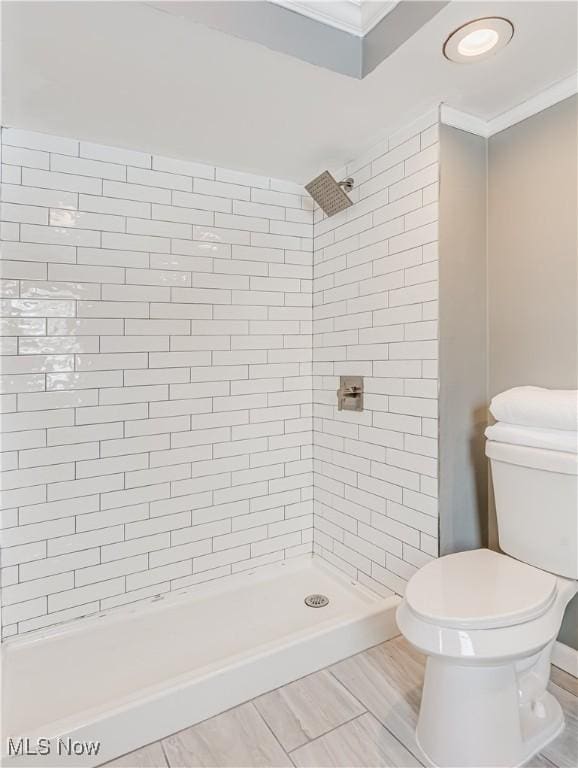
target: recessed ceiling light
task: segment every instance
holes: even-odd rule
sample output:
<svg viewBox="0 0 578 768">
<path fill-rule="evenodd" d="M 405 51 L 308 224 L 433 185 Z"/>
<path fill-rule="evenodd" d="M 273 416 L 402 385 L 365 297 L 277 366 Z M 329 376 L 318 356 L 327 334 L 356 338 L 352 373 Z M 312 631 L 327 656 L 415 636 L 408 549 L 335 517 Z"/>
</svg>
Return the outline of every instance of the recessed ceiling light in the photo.
<svg viewBox="0 0 578 768">
<path fill-rule="evenodd" d="M 455 62 L 464 63 L 469 63 L 487 58 L 506 46 L 510 41 L 514 32 L 513 24 L 508 19 L 497 17 L 488 17 L 469 22 L 452 32 L 444 44 L 443 51 L 445 57 Z"/>
</svg>

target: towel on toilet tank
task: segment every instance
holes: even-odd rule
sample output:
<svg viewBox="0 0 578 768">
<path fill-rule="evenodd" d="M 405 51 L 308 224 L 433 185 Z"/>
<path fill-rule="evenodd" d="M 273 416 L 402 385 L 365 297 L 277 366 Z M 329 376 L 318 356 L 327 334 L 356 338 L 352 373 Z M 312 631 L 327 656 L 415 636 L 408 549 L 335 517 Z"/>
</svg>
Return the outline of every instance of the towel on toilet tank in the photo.
<svg viewBox="0 0 578 768">
<path fill-rule="evenodd" d="M 545 429 L 562 430 L 578 432 L 578 390 L 556 390 L 530 386 L 523 386 L 510 389 L 495 396 L 492 400 L 490 406 L 490 411 L 497 421 L 513 425 Z"/>
<path fill-rule="evenodd" d="M 578 454 L 578 433 L 570 430 L 545 429 L 508 424 L 503 422 L 498 422 L 485 430 L 486 439 L 496 442 Z"/>
</svg>

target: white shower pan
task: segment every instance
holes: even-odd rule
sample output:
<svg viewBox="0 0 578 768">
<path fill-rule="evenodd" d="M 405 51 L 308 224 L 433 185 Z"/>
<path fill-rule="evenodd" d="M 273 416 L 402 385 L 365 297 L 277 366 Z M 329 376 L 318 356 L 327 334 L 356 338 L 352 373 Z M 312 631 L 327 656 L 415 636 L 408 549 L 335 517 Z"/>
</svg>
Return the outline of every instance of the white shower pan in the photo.
<svg viewBox="0 0 578 768">
<path fill-rule="evenodd" d="M 2 672 L 2 766 L 95 766 L 210 717 L 236 705 L 397 635 L 394 613 L 400 598 L 379 596 L 359 584 L 352 582 L 319 558 L 309 556 L 247 572 L 187 593 L 173 594 L 148 603 L 120 609 L 6 642 L 3 647 Z M 39 738 L 50 739 L 50 756 L 6 755 L 8 736 L 32 753 Z M 100 742 L 99 754 L 68 756 L 65 747 L 74 742 Z M 330 604 L 322 608 L 307 608 L 303 599 L 310 593 L 325 593 Z"/>
</svg>

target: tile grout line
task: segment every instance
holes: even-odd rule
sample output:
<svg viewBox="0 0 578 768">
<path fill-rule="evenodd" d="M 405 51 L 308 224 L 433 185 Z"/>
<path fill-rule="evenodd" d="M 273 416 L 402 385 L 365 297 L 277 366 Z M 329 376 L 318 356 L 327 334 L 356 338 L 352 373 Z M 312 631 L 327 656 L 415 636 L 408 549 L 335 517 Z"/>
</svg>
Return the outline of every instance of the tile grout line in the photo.
<svg viewBox="0 0 578 768">
<path fill-rule="evenodd" d="M 365 715 L 369 714 L 373 716 L 366 708 L 363 712 L 359 713 L 327 731 L 314 738 L 309 740 L 303 744 L 291 750 L 288 754 L 291 755 L 302 748 L 310 745 L 327 736 L 341 728 L 357 720 Z"/>
<path fill-rule="evenodd" d="M 275 733 L 261 713 L 255 703 L 257 697 L 251 700 L 246 704 L 250 704 L 260 720 L 262 721 L 267 729 L 271 734 L 283 753 L 289 760 L 292 765 L 295 765 L 294 762 L 289 753 L 283 746 Z"/>
<path fill-rule="evenodd" d="M 374 714 L 371 710 L 367 709 L 366 711 L 373 716 L 388 733 L 408 752 L 422 765 L 426 766 L 421 757 L 417 756 L 411 748 L 407 745 L 390 730 L 380 718 L 378 715 Z M 349 687 L 336 676 L 330 668 L 329 673 L 363 706 L 365 706 L 361 700 L 349 689 Z M 366 654 L 365 650 L 362 654 Z M 389 640 L 385 642 L 392 642 Z"/>
</svg>

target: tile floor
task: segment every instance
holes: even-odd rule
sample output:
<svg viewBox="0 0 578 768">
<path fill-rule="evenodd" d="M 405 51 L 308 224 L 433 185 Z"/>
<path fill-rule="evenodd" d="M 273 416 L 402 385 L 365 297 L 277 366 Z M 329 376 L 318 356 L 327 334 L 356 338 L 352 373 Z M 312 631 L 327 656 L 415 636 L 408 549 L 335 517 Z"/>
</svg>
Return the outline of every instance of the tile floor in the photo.
<svg viewBox="0 0 578 768">
<path fill-rule="evenodd" d="M 404 767 L 420 766 L 425 763 L 415 742 L 414 732 L 420 699 L 425 659 L 409 646 L 403 638 L 398 637 L 376 647 L 258 698 L 107 764 L 107 768 L 268 768 L 287 766 L 302 768 Z M 551 689 L 563 707 L 567 723 L 565 732 L 527 765 L 533 768 L 576 768 L 578 761 L 578 681 L 561 670 L 553 667 Z"/>
</svg>

